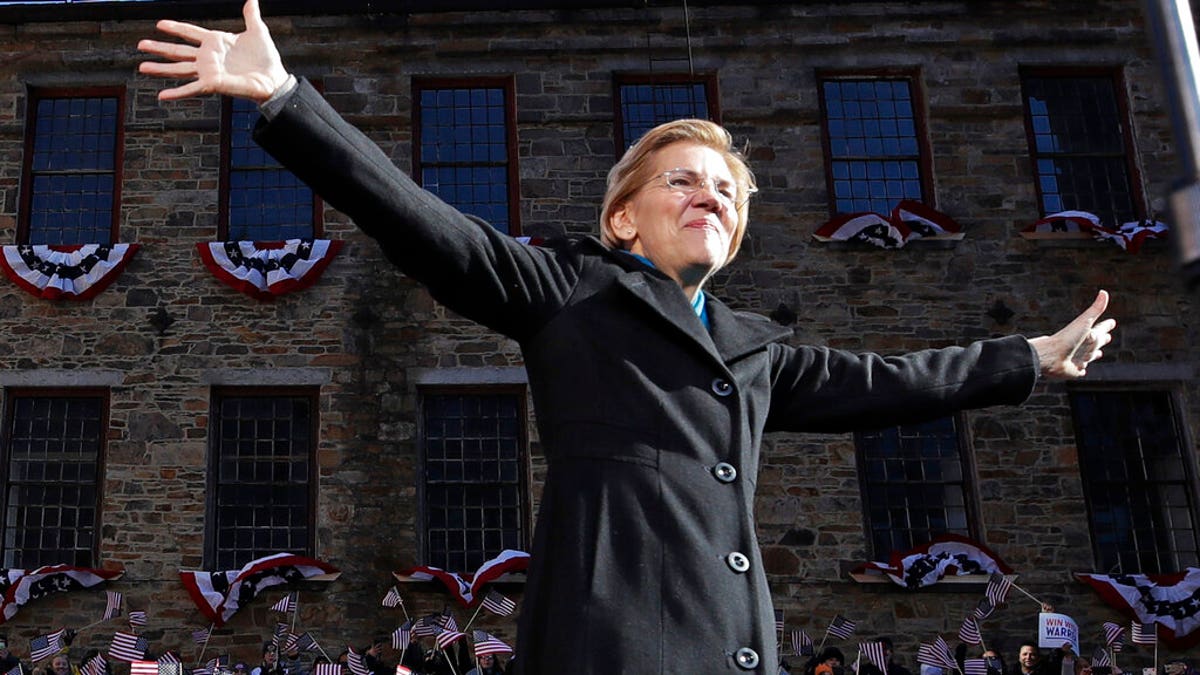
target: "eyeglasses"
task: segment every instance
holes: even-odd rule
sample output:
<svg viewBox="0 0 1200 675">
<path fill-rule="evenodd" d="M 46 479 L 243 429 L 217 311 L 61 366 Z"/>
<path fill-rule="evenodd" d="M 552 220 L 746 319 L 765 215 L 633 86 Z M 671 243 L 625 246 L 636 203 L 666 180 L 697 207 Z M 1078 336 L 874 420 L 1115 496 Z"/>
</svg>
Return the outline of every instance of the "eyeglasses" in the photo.
<svg viewBox="0 0 1200 675">
<path fill-rule="evenodd" d="M 707 178 L 692 170 L 684 168 L 676 168 L 664 172 L 654 177 L 650 182 L 662 181 L 662 185 L 668 189 L 683 194 L 692 194 L 709 186 L 721 203 L 727 207 L 735 209 L 741 208 L 758 189 L 751 186 L 741 186 L 729 181 Z"/>
</svg>

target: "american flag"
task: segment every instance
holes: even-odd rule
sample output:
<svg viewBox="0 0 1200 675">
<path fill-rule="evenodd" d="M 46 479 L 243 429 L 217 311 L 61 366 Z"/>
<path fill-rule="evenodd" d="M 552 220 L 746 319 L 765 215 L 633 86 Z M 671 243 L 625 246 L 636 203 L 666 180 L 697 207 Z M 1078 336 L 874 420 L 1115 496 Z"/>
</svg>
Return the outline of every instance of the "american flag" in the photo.
<svg viewBox="0 0 1200 675">
<path fill-rule="evenodd" d="M 1125 630 L 1122 625 L 1112 622 L 1104 622 L 1103 629 L 1105 644 L 1114 651 L 1121 651 L 1122 642 Z"/>
<path fill-rule="evenodd" d="M 977 645 L 982 644 L 982 637 L 980 627 L 976 619 L 967 616 L 963 621 L 958 632 L 959 638 L 962 642 Z"/>
<path fill-rule="evenodd" d="M 347 667 L 353 675 L 370 675 L 370 671 L 366 666 L 362 655 L 353 650 L 353 648 L 347 647 Z"/>
<path fill-rule="evenodd" d="M 297 592 L 294 591 L 289 593 L 271 607 L 270 610 L 275 612 L 290 613 L 296 611 L 298 602 Z"/>
<path fill-rule="evenodd" d="M 1142 623 L 1134 621 L 1131 627 L 1131 640 L 1134 644 L 1147 645 L 1153 645 L 1157 643 L 1157 631 L 1155 623 Z"/>
<path fill-rule="evenodd" d="M 102 654 L 98 653 L 88 659 L 81 665 L 80 670 L 81 675 L 106 675 L 107 671 L 107 664 Z"/>
<path fill-rule="evenodd" d="M 108 652 L 110 657 L 116 660 L 130 662 L 142 660 L 149 646 L 147 639 L 133 634 L 116 632 L 113 637 Z"/>
<path fill-rule="evenodd" d="M 164 662 L 160 659 L 157 663 L 158 667 L 158 675 L 183 675 L 183 666 L 181 662 Z"/>
<path fill-rule="evenodd" d="M 285 639 L 289 632 L 289 626 L 287 623 L 277 622 L 273 631 L 272 644 L 276 651 L 279 651 L 280 645 L 285 643 L 287 639 Z"/>
<path fill-rule="evenodd" d="M 994 612 L 997 606 L 988 598 L 986 597 L 981 599 L 975 608 L 972 613 L 976 619 L 983 620 L 989 618 Z"/>
<path fill-rule="evenodd" d="M 285 647 L 285 651 L 295 650 L 299 652 L 314 651 L 320 648 L 315 639 L 310 633 L 306 632 L 298 636 L 294 635 L 290 635 Z"/>
<path fill-rule="evenodd" d="M 1005 601 L 1009 592 L 1013 586 L 1013 582 L 1006 576 L 998 572 L 991 575 L 984 593 L 994 606 L 1002 605 Z"/>
<path fill-rule="evenodd" d="M 920 643 L 917 655 L 917 661 L 922 664 L 950 670 L 957 670 L 957 664 L 945 640 L 940 635 L 931 643 Z"/>
<path fill-rule="evenodd" d="M 859 644 L 860 655 L 865 656 L 868 661 L 876 666 L 880 671 L 886 675 L 886 659 L 883 642 L 867 642 Z"/>
<path fill-rule="evenodd" d="M 398 650 L 403 650 L 411 642 L 413 622 L 408 620 L 394 631 L 392 635 L 392 648 Z"/>
<path fill-rule="evenodd" d="M 130 664 L 130 675 L 158 675 L 159 671 L 159 665 L 156 661 L 134 660 Z"/>
<path fill-rule="evenodd" d="M 452 614 L 444 611 L 442 614 L 438 615 L 436 621 L 438 626 L 447 631 L 457 631 L 458 629 L 457 623 Z"/>
<path fill-rule="evenodd" d="M 158 659 L 158 663 L 163 664 L 180 664 L 181 660 L 172 652 L 168 651 L 162 655 Z"/>
<path fill-rule="evenodd" d="M 343 675 L 343 668 L 341 664 L 333 663 L 321 663 L 314 666 L 314 675 Z"/>
<path fill-rule="evenodd" d="M 11 669 L 4 674 L 6 675 L 23 675 L 22 667 L 19 663 Z"/>
<path fill-rule="evenodd" d="M 474 653 L 476 657 L 487 655 L 504 654 L 509 654 L 513 652 L 513 649 L 493 635 L 481 630 L 474 630 L 472 636 L 474 647 Z"/>
<path fill-rule="evenodd" d="M 431 637 L 437 634 L 441 628 L 437 622 L 437 615 L 429 615 L 415 622 L 412 628 L 412 635 L 418 638 L 427 637 Z"/>
<path fill-rule="evenodd" d="M 831 635 L 843 640 L 848 639 L 853 635 L 856 628 L 856 623 L 838 614 L 833 620 L 827 630 L 827 635 Z"/>
<path fill-rule="evenodd" d="M 482 602 L 483 607 L 492 613 L 499 616 L 508 616 L 512 614 L 516 607 L 516 603 L 499 592 L 490 589 L 485 596 Z"/>
<path fill-rule="evenodd" d="M 1112 666 L 1111 658 L 1108 652 L 1102 648 L 1098 648 L 1094 650 L 1092 658 L 1092 664 L 1093 668 L 1098 667 Z"/>
<path fill-rule="evenodd" d="M 965 659 L 963 663 L 963 675 L 988 675 L 988 668 L 986 659 L 980 658 Z"/>
<path fill-rule="evenodd" d="M 814 643 L 811 637 L 802 629 L 791 630 L 791 638 L 793 654 L 798 657 L 814 655 Z"/>
<path fill-rule="evenodd" d="M 122 596 L 122 592 L 106 591 L 107 597 L 106 607 L 103 615 L 102 620 L 109 620 L 117 617 L 121 615 Z"/>
<path fill-rule="evenodd" d="M 403 605 L 403 601 L 396 587 L 392 586 L 382 600 L 382 606 L 392 608 Z"/>
<path fill-rule="evenodd" d="M 208 640 L 211 628 L 207 629 L 193 631 L 191 635 L 195 644 L 201 646 L 206 644 Z"/>
<path fill-rule="evenodd" d="M 32 662 L 37 662 L 54 655 L 60 651 L 63 646 L 62 639 L 66 629 L 60 629 L 52 633 L 35 637 L 30 642 L 30 658 Z"/>
<path fill-rule="evenodd" d="M 460 632 L 455 629 L 445 629 L 434 638 L 438 649 L 444 650 L 458 640 L 464 636 L 464 633 Z"/>
<path fill-rule="evenodd" d="M 782 633 L 784 629 L 785 624 L 784 617 L 784 610 L 774 610 L 775 625 L 775 629 L 777 633 Z"/>
<path fill-rule="evenodd" d="M 147 623 L 147 613 L 144 611 L 130 611 L 128 614 L 128 621 L 131 628 L 136 627 L 144 627 Z"/>
</svg>

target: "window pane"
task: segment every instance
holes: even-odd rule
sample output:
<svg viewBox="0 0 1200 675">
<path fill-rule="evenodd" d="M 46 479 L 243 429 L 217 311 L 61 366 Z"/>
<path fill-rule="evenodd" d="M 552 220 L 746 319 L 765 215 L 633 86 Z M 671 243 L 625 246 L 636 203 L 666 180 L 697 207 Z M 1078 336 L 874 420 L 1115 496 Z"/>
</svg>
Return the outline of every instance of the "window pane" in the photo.
<svg viewBox="0 0 1200 675">
<path fill-rule="evenodd" d="M 61 245 L 110 244 L 115 205 L 114 190 L 118 136 L 118 98 L 114 96 L 35 98 L 33 113 L 33 151 L 29 159 L 31 201 L 28 217 L 28 243 Z"/>
<path fill-rule="evenodd" d="M 1023 81 L 1027 120 L 1031 131 L 1030 150 L 1035 160 L 1038 184 L 1042 197 L 1042 211 L 1047 214 L 1065 210 L 1081 210 L 1097 214 L 1104 225 L 1114 227 L 1137 218 L 1134 196 L 1126 154 L 1126 140 L 1113 79 L 1107 77 L 1025 77 Z"/>
<path fill-rule="evenodd" d="M 418 174 L 424 187 L 460 210 L 483 219 L 502 232 L 510 233 L 509 200 L 508 124 L 506 90 L 500 87 L 469 87 L 465 88 L 430 88 L 420 90 L 420 143 L 418 149 Z"/>
<path fill-rule="evenodd" d="M 103 399 L 98 396 L 63 397 L 17 396 L 13 402 L 8 422 L 6 505 L 3 524 L 3 561 L 6 568 L 30 568 L 51 564 L 92 565 L 100 485 L 98 476 L 103 430 L 106 426 Z"/>
<path fill-rule="evenodd" d="M 1108 572 L 1139 573 L 1169 573 L 1200 564 L 1200 551 L 1197 547 L 1197 524 L 1185 457 L 1170 393 L 1162 391 L 1129 391 L 1121 392 L 1072 392 L 1071 397 L 1081 470 L 1090 517 L 1098 569 Z"/>
<path fill-rule="evenodd" d="M 524 459 L 509 448 L 521 446 L 519 431 L 525 425 L 516 393 L 497 394 L 426 394 L 422 400 L 424 433 L 426 506 L 425 533 L 429 564 L 456 571 L 472 571 L 505 548 L 525 540 L 521 476 Z"/>
<path fill-rule="evenodd" d="M 215 558 L 217 569 L 236 569 L 253 559 L 279 552 L 309 553 L 310 539 L 311 482 L 313 399 L 308 396 L 240 396 L 234 393 L 220 393 L 215 402 L 214 474 Z"/>
<path fill-rule="evenodd" d="M 860 459 L 862 492 L 870 530 L 870 536 L 875 556 L 887 556 L 889 552 L 907 550 L 946 532 L 970 536 L 967 506 L 967 485 L 954 417 L 948 417 L 922 424 L 893 427 L 877 431 L 855 433 L 855 440 Z"/>
<path fill-rule="evenodd" d="M 830 149 L 830 164 L 834 179 L 835 210 L 840 213 L 870 212 L 888 214 L 900 200 L 922 200 L 922 187 L 919 178 L 919 148 L 910 83 L 907 79 L 872 79 L 868 80 L 827 80 L 821 83 L 824 96 L 824 114 Z"/>
<path fill-rule="evenodd" d="M 622 84 L 618 87 L 623 137 L 626 150 L 647 131 L 660 124 L 680 119 L 710 119 L 709 103 L 704 81 L 691 82 Z"/>
<path fill-rule="evenodd" d="M 312 239 L 315 235 L 313 217 L 314 197 L 310 189 L 253 141 L 252 132 L 258 116 L 257 106 L 248 100 L 234 99 L 228 104 L 232 106 L 228 148 L 225 160 L 229 168 L 227 238 L 231 240 L 252 241 L 284 241 L 290 239 Z"/>
</svg>

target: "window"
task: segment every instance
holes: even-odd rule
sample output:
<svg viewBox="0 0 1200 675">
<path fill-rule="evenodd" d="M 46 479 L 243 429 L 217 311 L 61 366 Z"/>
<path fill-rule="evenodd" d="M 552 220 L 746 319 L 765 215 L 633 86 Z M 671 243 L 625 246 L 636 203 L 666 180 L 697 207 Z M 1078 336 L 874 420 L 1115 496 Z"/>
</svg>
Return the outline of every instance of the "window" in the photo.
<svg viewBox="0 0 1200 675">
<path fill-rule="evenodd" d="M 84 390 L 65 392 L 11 390 L 6 401 L 3 468 L 4 482 L 3 562 L 5 568 L 32 569 L 43 565 L 62 564 L 90 567 L 96 562 L 98 523 L 102 478 L 102 462 L 107 425 L 107 392 Z"/>
<path fill-rule="evenodd" d="M 415 119 L 414 174 L 421 185 L 463 212 L 483 219 L 500 231 L 512 235 L 518 235 L 518 180 L 515 150 L 516 146 L 515 113 L 512 78 L 486 78 L 467 80 L 414 80 Z"/>
<path fill-rule="evenodd" d="M 618 157 L 647 131 L 656 126 L 674 120 L 691 118 L 712 120 L 718 123 L 716 76 L 712 75 L 695 76 L 686 74 L 626 75 L 618 75 L 615 80 L 617 105 L 615 125 L 617 136 Z"/>
<path fill-rule="evenodd" d="M 893 427 L 871 432 L 857 432 L 855 436 L 868 534 L 876 559 L 893 551 L 902 552 L 929 541 L 939 534 L 950 533 L 974 537 L 974 516 L 969 505 L 969 471 L 954 417 L 946 417 L 922 424 Z"/>
<path fill-rule="evenodd" d="M 316 481 L 314 475 L 317 415 L 317 396 L 313 390 L 290 390 L 214 389 L 209 484 L 207 546 L 209 561 L 217 569 L 236 569 L 257 558 L 281 552 L 311 555 Z"/>
<path fill-rule="evenodd" d="M 917 200 L 932 206 L 927 142 L 921 105 L 917 96 L 915 76 L 819 76 L 828 184 L 832 213 L 837 214 L 868 212 L 888 215 L 900 200 Z"/>
<path fill-rule="evenodd" d="M 221 201 L 219 219 L 219 238 L 224 241 L 284 241 L 290 239 L 312 239 L 320 235 L 320 203 L 309 188 L 254 142 L 252 132 L 259 115 L 256 104 L 240 99 L 225 98 L 223 102 L 222 139 Z"/>
<path fill-rule="evenodd" d="M 1051 71 L 1023 71 L 1022 84 L 1030 151 L 1033 159 L 1042 215 L 1068 210 L 1080 210 L 1096 214 L 1104 225 L 1112 227 L 1137 219 L 1144 210 L 1142 195 L 1132 187 L 1140 182 L 1132 156 L 1129 120 L 1123 100 L 1118 97 L 1119 78 L 1112 73 L 1072 74 L 1055 74 Z"/>
<path fill-rule="evenodd" d="M 70 245 L 115 243 L 117 239 L 123 136 L 123 91 L 118 88 L 98 88 L 83 90 L 31 89 L 17 241 L 30 244 Z"/>
<path fill-rule="evenodd" d="M 1102 391 L 1078 389 L 1070 393 L 1083 485 L 1090 519 L 1097 569 L 1106 573 L 1172 573 L 1200 565 L 1192 457 L 1183 440 L 1176 403 L 1169 391 L 1142 390 Z"/>
<path fill-rule="evenodd" d="M 524 391 L 511 389 L 494 389 L 472 392 L 437 389 L 422 391 L 422 439 L 424 447 L 424 521 L 426 556 L 428 564 L 454 571 L 474 571 L 481 564 L 506 549 L 524 549 L 526 542 L 526 472 Z"/>
</svg>

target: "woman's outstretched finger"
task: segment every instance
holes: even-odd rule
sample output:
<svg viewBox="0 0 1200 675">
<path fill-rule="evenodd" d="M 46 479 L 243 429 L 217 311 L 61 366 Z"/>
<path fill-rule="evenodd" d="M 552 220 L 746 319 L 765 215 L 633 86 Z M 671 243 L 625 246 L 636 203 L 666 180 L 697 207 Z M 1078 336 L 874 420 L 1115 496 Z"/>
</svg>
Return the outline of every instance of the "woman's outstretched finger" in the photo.
<svg viewBox="0 0 1200 675">
<path fill-rule="evenodd" d="M 198 49 L 192 46 L 175 43 L 171 43 L 152 40 L 141 40 L 138 44 L 138 50 L 144 52 L 176 61 L 191 61 L 195 59 Z"/>
<path fill-rule="evenodd" d="M 156 28 L 161 32 L 192 42 L 199 44 L 209 35 L 215 31 L 193 24 L 170 20 L 161 20 L 156 23 Z"/>
<path fill-rule="evenodd" d="M 204 86 L 197 81 L 193 81 L 181 86 L 162 90 L 158 94 L 158 99 L 162 101 L 177 100 L 210 93 Z"/>
<path fill-rule="evenodd" d="M 139 64 L 139 72 L 146 75 L 170 78 L 181 79 L 193 78 L 197 76 L 197 69 L 194 61 L 184 61 L 172 63 L 168 63 L 147 61 Z"/>
</svg>

